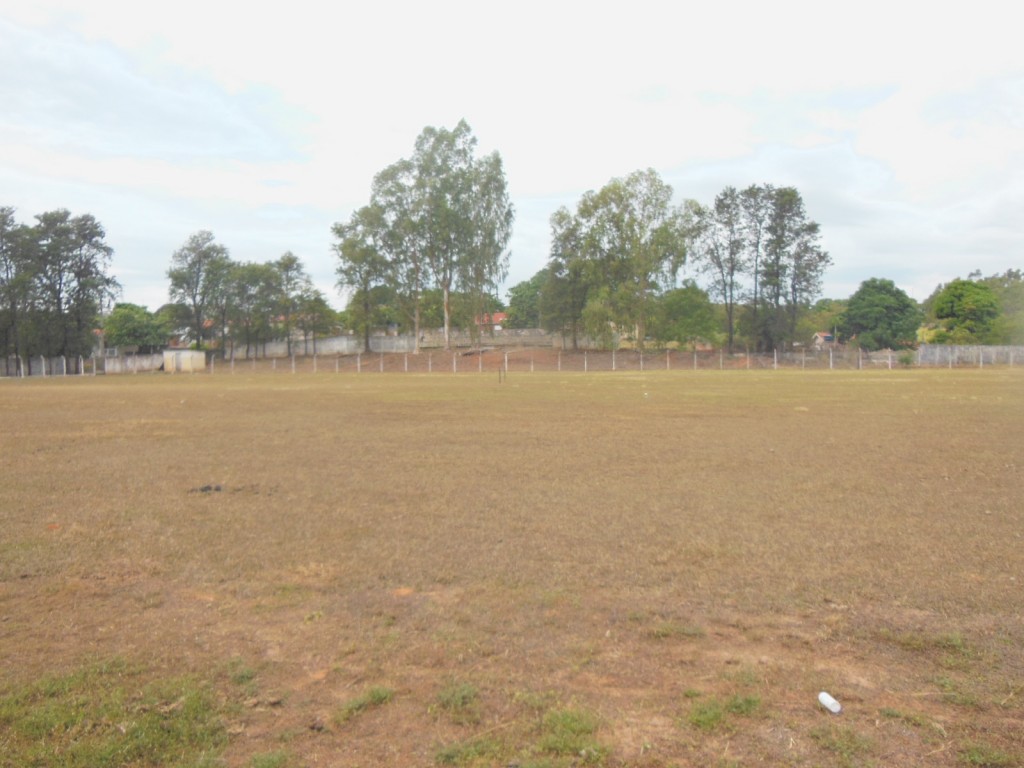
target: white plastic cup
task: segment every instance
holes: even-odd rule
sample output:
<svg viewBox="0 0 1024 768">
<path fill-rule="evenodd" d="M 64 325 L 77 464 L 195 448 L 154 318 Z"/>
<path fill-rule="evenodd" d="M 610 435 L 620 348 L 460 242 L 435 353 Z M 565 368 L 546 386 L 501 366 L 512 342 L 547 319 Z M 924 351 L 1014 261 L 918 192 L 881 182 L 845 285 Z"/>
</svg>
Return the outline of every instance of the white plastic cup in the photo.
<svg viewBox="0 0 1024 768">
<path fill-rule="evenodd" d="M 821 705 L 833 714 L 838 714 L 841 712 L 842 708 L 838 701 L 825 691 L 821 691 L 818 696 L 818 700 Z"/>
</svg>

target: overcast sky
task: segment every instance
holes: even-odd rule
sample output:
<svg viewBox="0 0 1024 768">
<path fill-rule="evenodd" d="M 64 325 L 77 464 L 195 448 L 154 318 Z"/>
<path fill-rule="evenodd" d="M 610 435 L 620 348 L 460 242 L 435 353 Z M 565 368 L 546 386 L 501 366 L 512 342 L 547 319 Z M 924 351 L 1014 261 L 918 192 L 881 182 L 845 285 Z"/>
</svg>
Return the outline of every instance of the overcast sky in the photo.
<svg viewBox="0 0 1024 768">
<path fill-rule="evenodd" d="M 845 299 L 868 277 L 887 277 L 920 301 L 940 283 L 979 269 L 986 275 L 1024 266 L 1024 56 L 1009 2 L 719 2 L 372 2 L 350 11 L 345 4 L 296 0 L 271 7 L 214 0 L 162 4 L 61 0 L 0 0 L 0 205 L 14 206 L 21 223 L 57 207 L 97 217 L 115 251 L 112 272 L 124 286 L 123 299 L 155 309 L 166 301 L 170 255 L 198 230 L 209 229 L 237 261 L 266 261 L 294 251 L 331 302 L 338 307 L 330 226 L 368 202 L 373 175 L 411 152 L 421 129 L 468 120 L 482 152 L 500 151 L 516 212 L 508 286 L 533 276 L 548 260 L 550 215 L 559 205 L 574 207 L 582 193 L 639 169 L 653 168 L 684 198 L 710 203 L 724 187 L 766 183 L 796 186 L 835 263 L 825 275 L 824 296 Z"/>
</svg>

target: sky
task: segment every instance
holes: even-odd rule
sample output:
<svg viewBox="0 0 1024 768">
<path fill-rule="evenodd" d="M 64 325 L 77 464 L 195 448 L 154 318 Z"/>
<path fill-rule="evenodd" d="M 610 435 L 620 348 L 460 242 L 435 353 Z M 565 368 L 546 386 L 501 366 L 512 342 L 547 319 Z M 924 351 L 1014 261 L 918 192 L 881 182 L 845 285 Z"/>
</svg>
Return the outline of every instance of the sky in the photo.
<svg viewBox="0 0 1024 768">
<path fill-rule="evenodd" d="M 979 269 L 985 275 L 1024 267 L 1024 60 L 1008 2 L 891 2 L 630 2 L 415 2 L 246 4 L 216 0 L 155 4 L 100 0 L 0 0 L 0 206 L 13 206 L 18 221 L 31 224 L 38 213 L 62 208 L 99 219 L 115 252 L 110 271 L 124 287 L 121 299 L 156 309 L 166 302 L 171 255 L 195 232 L 209 229 L 236 261 L 270 261 L 292 251 L 333 305 L 341 309 L 331 226 L 368 202 L 373 175 L 412 152 L 417 135 L 427 126 L 452 128 L 465 118 L 484 153 L 500 152 L 516 214 L 506 288 L 533 276 L 549 259 L 551 214 L 562 205 L 574 210 L 582 194 L 635 171 L 652 168 L 674 189 L 676 204 L 692 198 L 708 205 L 726 186 L 796 186 L 834 262 L 824 276 L 823 297 L 846 298 L 867 278 L 886 277 L 920 301 L 942 283 Z"/>
</svg>

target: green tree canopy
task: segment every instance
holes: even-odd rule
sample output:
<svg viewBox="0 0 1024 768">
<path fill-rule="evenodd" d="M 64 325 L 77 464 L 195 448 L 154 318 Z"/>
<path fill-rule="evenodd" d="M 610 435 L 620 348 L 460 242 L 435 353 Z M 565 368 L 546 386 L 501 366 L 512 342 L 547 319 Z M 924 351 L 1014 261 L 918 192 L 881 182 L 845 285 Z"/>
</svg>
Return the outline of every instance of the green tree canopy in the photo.
<svg viewBox="0 0 1024 768">
<path fill-rule="evenodd" d="M 141 354 L 156 352 L 166 346 L 169 332 L 163 320 L 155 314 L 149 312 L 145 307 L 130 303 L 118 303 L 104 320 L 103 327 L 105 342 L 108 346 L 115 347 L 136 346 Z"/>
<path fill-rule="evenodd" d="M 445 347 L 449 347 L 453 313 L 452 297 L 459 292 L 471 302 L 470 316 L 481 313 L 507 273 L 509 255 L 506 250 L 515 213 L 509 198 L 501 157 L 497 152 L 478 158 L 475 154 L 477 141 L 464 119 L 453 129 L 426 127 L 416 140 L 413 155 L 390 166 L 374 177 L 370 204 L 354 214 L 349 223 L 333 225 L 339 264 L 339 290 L 353 290 L 369 302 L 372 286 L 366 283 L 369 268 L 375 282 L 390 288 L 403 312 L 412 318 L 417 340 L 424 293 L 430 286 L 441 291 Z M 371 310 L 367 304 L 358 310 L 367 345 Z"/>
<path fill-rule="evenodd" d="M 682 210 L 672 205 L 672 190 L 653 169 L 635 172 L 624 178 L 613 179 L 600 190 L 587 192 L 580 199 L 575 214 L 562 207 L 552 217 L 552 252 L 549 264 L 554 275 L 564 275 L 571 280 L 577 275 L 588 283 L 581 314 L 583 323 L 593 338 L 606 336 L 605 328 L 610 322 L 635 339 L 641 348 L 652 311 L 652 300 L 672 284 L 686 256 Z M 572 297 L 568 284 L 561 293 L 568 299 Z M 568 322 L 575 325 L 576 317 L 568 317 Z"/>
<path fill-rule="evenodd" d="M 507 326 L 511 328 L 541 328 L 541 297 L 547 278 L 547 270 L 541 270 L 528 280 L 516 284 L 508 290 L 509 304 Z"/>
<path fill-rule="evenodd" d="M 715 308 L 706 292 L 689 279 L 681 287 L 667 291 L 657 302 L 658 308 L 656 322 L 652 324 L 652 335 L 661 342 L 675 342 L 681 345 L 693 347 L 700 342 L 714 342 L 719 335 L 720 324 Z"/>
<path fill-rule="evenodd" d="M 1000 314 L 999 302 L 992 288 L 985 284 L 958 278 L 943 287 L 935 297 L 931 305 L 931 310 L 942 330 L 935 340 L 956 344 L 990 343 L 994 322 Z"/>
<path fill-rule="evenodd" d="M 204 339 L 214 333 L 213 325 L 226 304 L 231 264 L 227 249 L 216 242 L 212 233 L 204 230 L 191 235 L 186 243 L 172 254 L 171 266 L 167 273 L 170 283 L 169 293 L 172 300 L 187 307 L 189 311 L 188 332 L 198 347 Z"/>
<path fill-rule="evenodd" d="M 389 303 L 394 290 L 389 280 L 391 268 L 387 255 L 387 228 L 381 206 L 371 204 L 355 211 L 347 223 L 333 224 L 332 231 L 337 241 L 334 246 L 339 262 L 337 268 L 339 290 L 351 290 L 352 294 L 346 309 L 347 321 L 362 332 L 365 352 L 370 352 L 370 333 L 375 324 L 381 295 L 388 296 Z M 379 288 L 387 289 L 383 294 Z"/>
<path fill-rule="evenodd" d="M 856 339 L 861 346 L 868 350 L 889 349 L 913 346 L 922 317 L 922 313 L 917 303 L 889 279 L 872 278 L 863 282 L 849 300 L 846 309 L 838 318 L 838 331 L 845 340 Z"/>
<path fill-rule="evenodd" d="M 281 272 L 275 263 L 263 263 L 245 262 L 231 264 L 226 281 L 226 293 L 228 308 L 228 318 L 235 347 L 244 344 L 246 359 L 252 351 L 255 356 L 261 344 L 274 338 L 277 333 L 276 322 L 281 310 L 282 282 Z"/>
<path fill-rule="evenodd" d="M 105 229 L 90 213 L 74 216 L 64 208 L 36 215 L 34 226 L 17 224 L 12 207 L 0 208 L 0 337 L 5 353 L 25 357 L 37 355 L 89 355 L 92 349 L 101 311 L 119 293 L 120 285 L 107 271 L 114 250 L 105 243 Z"/>
<path fill-rule="evenodd" d="M 972 273 L 969 278 L 990 288 L 997 299 L 1000 309 L 1000 315 L 994 320 L 990 335 L 991 343 L 1024 345 L 1024 272 L 1019 269 L 1009 269 L 1004 272 L 982 277 L 980 272 Z"/>
</svg>

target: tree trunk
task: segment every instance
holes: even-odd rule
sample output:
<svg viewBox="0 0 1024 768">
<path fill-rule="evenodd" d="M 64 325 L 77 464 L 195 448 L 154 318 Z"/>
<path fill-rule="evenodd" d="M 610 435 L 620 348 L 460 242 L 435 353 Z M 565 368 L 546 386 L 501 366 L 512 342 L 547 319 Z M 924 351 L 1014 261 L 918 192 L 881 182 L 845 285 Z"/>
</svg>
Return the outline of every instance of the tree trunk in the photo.
<svg viewBox="0 0 1024 768">
<path fill-rule="evenodd" d="M 443 286 L 443 304 L 444 326 L 443 330 L 444 336 L 445 350 L 451 350 L 450 335 L 450 289 L 448 285 Z"/>
</svg>

